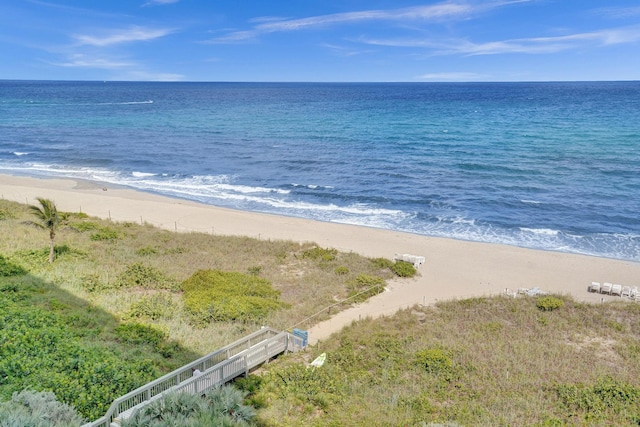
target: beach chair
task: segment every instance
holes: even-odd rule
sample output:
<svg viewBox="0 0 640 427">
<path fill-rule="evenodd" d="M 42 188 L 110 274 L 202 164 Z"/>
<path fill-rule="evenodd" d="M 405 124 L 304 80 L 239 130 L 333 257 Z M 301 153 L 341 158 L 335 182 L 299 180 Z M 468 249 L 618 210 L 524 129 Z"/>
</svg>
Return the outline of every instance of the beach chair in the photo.
<svg viewBox="0 0 640 427">
<path fill-rule="evenodd" d="M 625 297 L 624 296 L 630 297 L 631 291 L 631 287 L 629 286 L 623 286 L 621 292 L 621 297 Z"/>
<path fill-rule="evenodd" d="M 606 282 L 605 281 L 602 285 L 600 292 L 600 293 L 605 294 L 610 294 L 612 289 L 613 284 Z"/>
<path fill-rule="evenodd" d="M 592 282 L 588 289 L 589 292 L 594 292 L 599 293 L 601 287 L 599 282 Z"/>
<path fill-rule="evenodd" d="M 622 296 L 622 286 L 618 284 L 613 284 L 611 288 L 610 294 L 613 295 Z"/>
<path fill-rule="evenodd" d="M 632 287 L 634 288 L 631 288 L 629 297 L 634 300 L 639 293 L 639 292 L 637 287 Z"/>
</svg>

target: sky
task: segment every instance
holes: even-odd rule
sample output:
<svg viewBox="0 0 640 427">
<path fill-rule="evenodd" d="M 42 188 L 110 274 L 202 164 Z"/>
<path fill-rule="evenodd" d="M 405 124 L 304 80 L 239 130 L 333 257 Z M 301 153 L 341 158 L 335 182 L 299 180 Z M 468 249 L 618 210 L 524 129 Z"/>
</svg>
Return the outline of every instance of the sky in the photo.
<svg viewBox="0 0 640 427">
<path fill-rule="evenodd" d="M 3 0 L 0 5 L 0 79 L 44 80 L 306 82 L 408 82 L 640 80 L 640 2 L 636 0 L 466 0 L 432 1 L 376 0 Z"/>
</svg>

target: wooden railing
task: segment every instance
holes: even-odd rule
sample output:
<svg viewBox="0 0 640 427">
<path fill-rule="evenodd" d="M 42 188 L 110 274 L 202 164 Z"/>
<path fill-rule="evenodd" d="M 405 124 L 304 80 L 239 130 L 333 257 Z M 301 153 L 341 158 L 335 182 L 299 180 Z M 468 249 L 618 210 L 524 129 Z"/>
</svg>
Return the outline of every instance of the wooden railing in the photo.
<svg viewBox="0 0 640 427">
<path fill-rule="evenodd" d="M 267 361 L 274 356 L 290 351 L 297 351 L 303 348 L 303 343 L 302 339 L 286 332 L 280 332 L 270 328 L 263 328 L 233 343 L 182 367 L 131 392 L 115 400 L 104 416 L 97 420 L 86 424 L 81 427 L 111 427 L 120 425 L 119 421 L 128 418 L 145 405 L 159 398 L 165 393 L 171 391 L 182 391 L 192 393 L 201 393 L 222 385 L 242 374 L 246 374 L 253 368 Z M 194 376 L 195 370 L 201 371 L 198 375 Z"/>
</svg>

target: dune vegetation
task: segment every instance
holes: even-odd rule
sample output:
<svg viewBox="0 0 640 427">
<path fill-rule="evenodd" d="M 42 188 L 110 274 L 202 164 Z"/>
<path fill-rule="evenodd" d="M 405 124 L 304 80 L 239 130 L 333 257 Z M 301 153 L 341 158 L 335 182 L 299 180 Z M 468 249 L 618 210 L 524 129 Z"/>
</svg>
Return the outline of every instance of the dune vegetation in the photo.
<svg viewBox="0 0 640 427">
<path fill-rule="evenodd" d="M 9 401 L 13 394 L 26 389 L 54 391 L 59 401 L 72 405 L 86 419 L 98 419 L 116 397 L 266 325 L 280 329 L 309 325 L 305 319 L 326 307 L 344 299 L 359 288 L 380 292 L 386 280 L 396 276 L 388 265 L 353 254 L 287 241 L 270 241 L 247 238 L 169 232 L 144 224 L 111 222 L 76 213 L 57 212 L 54 254 L 50 256 L 52 233 L 34 225 L 33 208 L 0 199 L 0 375 L 0 401 Z M 216 279 L 217 288 L 204 289 L 201 278 Z M 311 321 L 327 318 L 322 312 Z M 231 298 L 234 304 L 220 303 Z"/>
<path fill-rule="evenodd" d="M 329 315 L 325 312 L 307 321 L 309 316 L 350 296 L 364 297 L 379 291 L 387 280 L 412 273 L 386 259 L 370 259 L 311 244 L 198 234 L 178 234 L 135 223 L 117 223 L 66 212 L 56 234 L 54 262 L 49 263 L 49 234 L 28 224 L 31 216 L 26 206 L 0 199 L 0 373 L 0 413 L 23 413 L 18 404 L 28 398 L 48 402 L 49 395 L 16 394 L 24 390 L 53 391 L 60 402 L 73 406 L 86 420 L 100 417 L 113 398 L 265 325 L 280 329 L 305 328 Z M 540 297 L 500 297 L 464 299 L 404 310 L 388 318 L 360 320 L 305 352 L 282 356 L 234 382 L 233 404 L 247 415 L 241 422 L 261 426 L 379 426 L 412 425 L 487 426 L 640 425 L 640 304 L 624 301 L 596 305 L 580 303 L 566 295 Z M 232 283 L 235 310 L 203 310 L 201 298 L 217 299 Z M 199 407 L 198 420 L 210 416 L 199 403 L 172 396 L 164 407 Z M 323 367 L 309 367 L 309 362 L 321 353 L 328 354 Z M 220 286 L 208 289 L 201 284 L 214 276 Z M 157 407 L 140 416 L 154 417 Z M 241 406 L 237 396 L 245 396 Z"/>
</svg>

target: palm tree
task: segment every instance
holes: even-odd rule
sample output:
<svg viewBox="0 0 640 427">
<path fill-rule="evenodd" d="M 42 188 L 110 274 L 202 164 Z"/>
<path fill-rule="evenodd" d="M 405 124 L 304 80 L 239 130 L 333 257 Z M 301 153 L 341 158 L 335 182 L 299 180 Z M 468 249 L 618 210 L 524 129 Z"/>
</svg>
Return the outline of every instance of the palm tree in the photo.
<svg viewBox="0 0 640 427">
<path fill-rule="evenodd" d="M 38 222 L 29 222 L 37 227 L 49 230 L 50 242 L 49 263 L 52 263 L 54 259 L 54 241 L 57 229 L 61 221 L 61 219 L 54 202 L 48 199 L 40 198 L 36 198 L 40 205 L 29 205 L 30 212 L 37 218 Z"/>
</svg>

